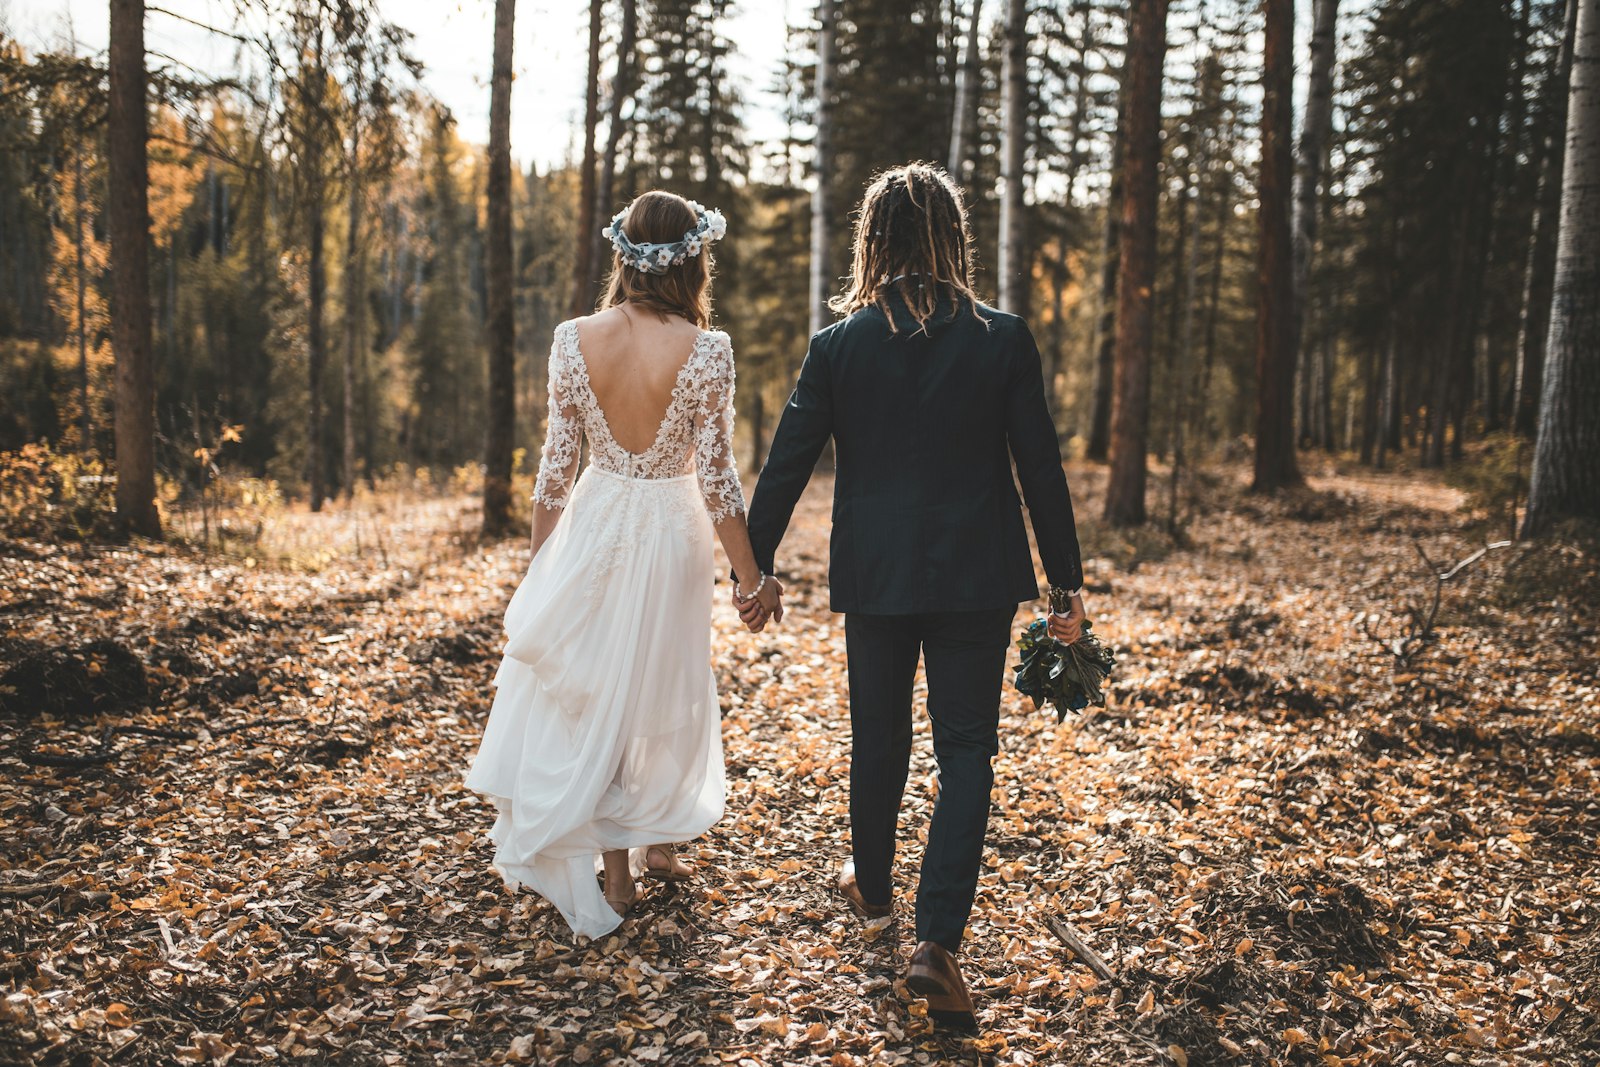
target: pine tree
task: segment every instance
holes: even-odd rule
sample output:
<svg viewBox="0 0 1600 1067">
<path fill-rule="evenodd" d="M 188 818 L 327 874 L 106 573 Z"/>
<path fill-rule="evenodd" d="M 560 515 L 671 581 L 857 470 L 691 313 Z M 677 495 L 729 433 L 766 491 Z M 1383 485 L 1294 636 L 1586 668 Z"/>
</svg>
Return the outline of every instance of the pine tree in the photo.
<svg viewBox="0 0 1600 1067">
<path fill-rule="evenodd" d="M 486 439 L 482 529 L 485 537 L 499 536 L 509 530 L 512 523 L 511 482 L 514 453 L 515 415 L 515 330 L 510 140 L 510 103 L 513 63 L 515 0 L 496 0 L 492 57 L 490 131 L 488 151 L 486 261 L 488 360 L 488 430 Z"/>
<path fill-rule="evenodd" d="M 1300 482 L 1293 434 L 1295 350 L 1293 332 L 1293 283 L 1289 201 L 1292 178 L 1292 138 L 1293 0 L 1265 0 L 1265 30 L 1260 178 L 1257 186 L 1259 205 L 1257 348 L 1257 403 L 1254 491 L 1272 492 Z"/>
<path fill-rule="evenodd" d="M 999 226 L 1000 234 L 998 275 L 1000 308 L 1024 317 L 1028 317 L 1031 274 L 1027 248 L 1028 225 L 1025 174 L 1028 147 L 1029 103 L 1027 0 L 1007 0 L 1005 32 L 1004 93 L 1004 134 L 1002 144 L 1002 191 Z"/>
<path fill-rule="evenodd" d="M 1119 265 L 1115 364 L 1110 447 L 1111 468 L 1105 506 L 1106 521 L 1117 526 L 1140 525 L 1146 517 L 1145 494 L 1152 344 L 1152 291 L 1155 280 L 1162 73 L 1167 41 L 1167 0 L 1133 0 L 1123 90 L 1126 95 L 1124 118 L 1123 186 L 1119 227 Z"/>
<path fill-rule="evenodd" d="M 623 106 L 633 99 L 638 70 L 637 41 L 638 0 L 622 0 L 622 26 L 616 50 L 615 68 L 609 92 L 606 142 L 600 161 L 596 221 L 603 217 L 607 220 L 622 206 L 616 202 L 618 155 L 624 126 L 622 116 Z M 586 309 L 594 307 L 598 301 L 602 276 L 609 261 L 609 244 L 600 232 L 603 227 L 598 225 L 594 227 L 592 283 L 585 305 Z"/>
<path fill-rule="evenodd" d="M 108 226 L 111 246 L 113 347 L 116 364 L 116 502 L 119 525 L 127 532 L 159 539 L 162 531 L 155 501 L 154 411 L 155 393 L 148 280 L 148 237 L 149 229 L 143 0 L 111 0 L 108 117 Z"/>
<path fill-rule="evenodd" d="M 817 56 L 814 80 L 815 90 L 816 129 L 812 169 L 815 179 L 810 202 L 809 331 L 814 334 L 824 328 L 832 317 L 828 302 L 833 285 L 830 275 L 832 225 L 829 176 L 832 172 L 834 159 L 832 152 L 834 103 L 832 97 L 836 0 L 820 0 L 818 7 Z"/>
<path fill-rule="evenodd" d="M 579 234 L 590 235 L 598 229 L 596 172 L 597 166 L 596 135 L 599 117 L 600 65 L 603 13 L 603 0 L 590 0 L 590 12 L 582 156 L 580 166 L 580 184 L 577 215 Z M 594 241 L 590 238 L 580 240 L 574 256 L 571 315 L 577 317 L 591 311 L 590 295 L 595 289 Z"/>
</svg>

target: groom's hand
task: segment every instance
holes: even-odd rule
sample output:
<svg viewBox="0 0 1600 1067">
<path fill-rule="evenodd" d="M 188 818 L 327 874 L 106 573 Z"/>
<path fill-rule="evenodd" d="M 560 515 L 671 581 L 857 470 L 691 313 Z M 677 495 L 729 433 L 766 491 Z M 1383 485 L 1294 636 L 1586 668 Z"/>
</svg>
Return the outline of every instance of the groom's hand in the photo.
<svg viewBox="0 0 1600 1067">
<path fill-rule="evenodd" d="M 1049 630 L 1052 636 L 1064 644 L 1073 644 L 1081 638 L 1083 624 L 1086 619 L 1086 613 L 1081 595 L 1071 597 L 1067 614 L 1056 614 L 1052 612 L 1049 616 Z"/>
</svg>

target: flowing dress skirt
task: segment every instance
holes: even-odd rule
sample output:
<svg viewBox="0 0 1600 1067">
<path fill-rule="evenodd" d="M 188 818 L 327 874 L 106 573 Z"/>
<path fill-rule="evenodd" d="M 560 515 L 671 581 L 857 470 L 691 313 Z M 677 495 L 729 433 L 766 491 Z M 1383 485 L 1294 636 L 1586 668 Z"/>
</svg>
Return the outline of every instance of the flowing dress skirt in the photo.
<svg viewBox="0 0 1600 1067">
<path fill-rule="evenodd" d="M 499 813 L 491 831 L 495 865 L 509 887 L 529 886 L 556 906 L 575 934 L 594 938 L 615 929 L 621 920 L 605 900 L 596 875 L 601 851 L 627 848 L 637 874 L 645 846 L 691 840 L 709 830 L 723 815 L 725 792 L 718 702 L 710 662 L 710 622 L 713 581 L 712 530 L 694 476 L 647 481 L 590 468 L 579 478 L 557 527 L 533 560 L 507 608 L 505 655 L 494 680 L 497 689 L 484 735 L 465 784 L 492 799 Z"/>
</svg>

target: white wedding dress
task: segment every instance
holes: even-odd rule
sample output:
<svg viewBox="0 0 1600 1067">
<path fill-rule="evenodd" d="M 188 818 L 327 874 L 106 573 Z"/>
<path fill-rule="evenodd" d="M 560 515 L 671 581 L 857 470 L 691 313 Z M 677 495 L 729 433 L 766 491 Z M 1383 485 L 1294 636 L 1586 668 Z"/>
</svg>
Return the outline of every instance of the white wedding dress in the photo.
<svg viewBox="0 0 1600 1067">
<path fill-rule="evenodd" d="M 719 708 L 710 662 L 710 619 L 713 591 L 713 523 L 744 512 L 745 502 L 732 452 L 734 370 L 730 339 L 723 332 L 701 331 L 680 371 L 653 445 L 640 454 L 619 447 L 592 389 L 574 321 L 557 326 L 549 362 L 550 418 L 534 495 L 535 505 L 564 511 L 509 602 L 505 618 L 506 642 L 491 713 L 465 784 L 491 798 L 499 813 L 491 831 L 495 864 L 508 886 L 526 885 L 554 903 L 575 934 L 596 938 L 622 921 L 605 900 L 596 875 L 603 850 L 628 848 L 637 875 L 645 846 L 693 840 L 720 820 L 725 806 Z M 573 485 L 583 437 L 589 443 L 590 463 Z"/>
</svg>

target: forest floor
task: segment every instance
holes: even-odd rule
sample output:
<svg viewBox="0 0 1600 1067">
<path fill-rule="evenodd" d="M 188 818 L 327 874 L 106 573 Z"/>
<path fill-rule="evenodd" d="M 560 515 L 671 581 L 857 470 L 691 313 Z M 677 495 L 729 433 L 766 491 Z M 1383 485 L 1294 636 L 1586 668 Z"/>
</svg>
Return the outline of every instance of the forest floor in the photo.
<svg viewBox="0 0 1600 1067">
<path fill-rule="evenodd" d="M 472 501 L 460 497 L 390 531 L 380 557 L 331 556 L 311 570 L 205 555 L 180 547 L 0 545 L 0 1062 L 59 1064 L 188 1062 L 802 1064 L 1595 1064 L 1600 1048 L 1600 650 L 1594 557 L 1563 548 L 1499 548 L 1446 583 L 1429 639 L 1394 649 L 1435 588 L 1417 548 L 1445 567 L 1484 543 L 1454 491 L 1423 477 L 1329 471 L 1307 491 L 1269 502 L 1243 493 L 1243 470 L 1218 471 L 1180 546 L 1153 532 L 1129 541 L 1083 521 L 1095 629 L 1122 652 L 1109 707 L 1059 724 L 1006 687 L 989 847 L 962 965 L 980 1001 L 980 1036 L 938 1034 L 899 980 L 933 777 L 925 716 L 903 816 L 897 921 L 866 926 L 845 914 L 829 885 L 847 844 L 848 725 L 841 621 L 826 612 L 827 481 L 812 486 L 781 556 L 800 574 L 784 626 L 750 636 L 718 595 L 713 660 L 722 695 L 729 790 L 726 818 L 690 850 L 701 875 L 677 893 L 654 890 L 616 936 L 576 944 L 548 904 L 507 890 L 489 868 L 491 808 L 461 784 L 489 706 L 502 609 L 527 563 L 525 541 L 472 545 Z M 1052 924 L 1069 924 L 1116 972 L 1100 981 L 1064 947 Z M 1100 472 L 1072 468 L 1081 517 L 1099 514 Z"/>
</svg>

